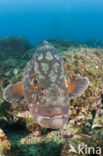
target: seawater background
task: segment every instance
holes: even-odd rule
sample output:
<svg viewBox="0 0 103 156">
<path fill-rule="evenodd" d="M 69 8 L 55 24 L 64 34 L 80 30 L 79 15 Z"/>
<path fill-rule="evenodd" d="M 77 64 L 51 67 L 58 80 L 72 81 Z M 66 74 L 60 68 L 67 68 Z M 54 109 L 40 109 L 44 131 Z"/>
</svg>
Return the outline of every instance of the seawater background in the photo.
<svg viewBox="0 0 103 156">
<path fill-rule="evenodd" d="M 84 42 L 84 41 L 92 39 L 97 40 L 103 40 L 103 0 L 0 0 L 0 38 L 12 35 L 18 35 L 26 37 L 31 43 L 36 44 L 41 41 L 51 38 L 59 39 L 74 40 Z"/>
</svg>

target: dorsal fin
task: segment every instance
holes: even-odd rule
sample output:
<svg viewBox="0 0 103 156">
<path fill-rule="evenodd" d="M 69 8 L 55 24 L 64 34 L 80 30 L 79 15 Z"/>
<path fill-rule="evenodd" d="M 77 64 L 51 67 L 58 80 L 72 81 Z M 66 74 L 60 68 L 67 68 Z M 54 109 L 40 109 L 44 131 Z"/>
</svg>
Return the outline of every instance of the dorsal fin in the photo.
<svg viewBox="0 0 103 156">
<path fill-rule="evenodd" d="M 3 96 L 5 100 L 11 103 L 15 103 L 13 104 L 18 103 L 20 103 L 24 98 L 24 87 L 21 81 L 20 83 L 16 83 L 12 85 L 7 86 L 7 87 L 4 91 Z"/>
<path fill-rule="evenodd" d="M 82 94 L 87 88 L 89 84 L 89 82 L 88 78 L 84 77 L 81 77 L 75 80 L 72 80 L 69 82 L 68 83 L 67 87 L 68 86 L 69 97 L 72 99 L 80 96 L 82 95 Z"/>
</svg>

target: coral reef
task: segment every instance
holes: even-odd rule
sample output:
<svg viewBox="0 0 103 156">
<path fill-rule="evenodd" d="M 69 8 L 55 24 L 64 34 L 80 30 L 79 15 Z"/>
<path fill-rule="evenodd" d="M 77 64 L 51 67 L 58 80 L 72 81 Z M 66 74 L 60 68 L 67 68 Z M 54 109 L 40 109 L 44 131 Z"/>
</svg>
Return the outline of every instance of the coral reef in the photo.
<svg viewBox="0 0 103 156">
<path fill-rule="evenodd" d="M 54 156 L 67 156 L 72 154 L 77 155 L 77 154 L 70 152 L 70 145 L 74 146 L 76 151 L 78 147 L 78 144 L 82 145 L 86 145 L 89 147 L 93 146 L 96 150 L 97 147 L 103 147 L 103 75 L 103 49 L 95 46 L 95 48 L 90 48 L 88 42 L 88 46 L 84 45 L 80 45 L 72 41 L 56 40 L 53 39 L 49 40 L 59 51 L 64 61 L 64 65 L 67 75 L 72 79 L 74 79 L 81 76 L 88 77 L 90 81 L 89 87 L 84 94 L 80 97 L 76 99 L 70 101 L 70 110 L 68 115 L 69 119 L 68 122 L 64 128 L 59 130 L 51 130 L 40 127 L 33 119 L 29 114 L 27 104 L 24 102 L 14 105 L 4 101 L 2 96 L 4 88 L 8 85 L 22 80 L 23 70 L 27 62 L 31 58 L 33 53 L 34 53 L 35 47 L 32 47 L 25 39 L 17 37 L 9 37 L 0 41 L 0 53 L 2 52 L 0 59 L 0 121 L 0 126 L 5 132 L 12 145 L 12 147 L 16 155 L 34 156 L 38 155 L 43 156 L 49 155 Z M 4 155 L 5 153 L 3 150 L 2 152 Z M 91 150 L 91 156 L 93 153 Z M 83 155 L 88 155 L 87 153 Z"/>
</svg>

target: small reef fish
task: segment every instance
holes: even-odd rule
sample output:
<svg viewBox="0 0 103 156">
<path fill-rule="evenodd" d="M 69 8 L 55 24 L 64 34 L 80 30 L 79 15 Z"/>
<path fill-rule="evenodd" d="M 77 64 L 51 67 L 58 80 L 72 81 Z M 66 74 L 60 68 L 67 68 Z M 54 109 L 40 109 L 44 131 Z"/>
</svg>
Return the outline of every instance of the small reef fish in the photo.
<svg viewBox="0 0 103 156">
<path fill-rule="evenodd" d="M 4 99 L 11 103 L 16 104 L 14 103 L 19 103 L 23 100 L 25 100 L 28 105 L 29 110 L 31 114 L 38 124 L 45 128 L 58 129 L 63 127 L 66 123 L 68 120 L 69 104 L 69 100 L 77 97 L 81 95 L 87 88 L 89 84 L 89 80 L 85 77 L 81 77 L 75 80 L 70 80 L 70 78 L 66 76 L 66 73 L 64 68 L 64 64 L 62 58 L 59 54 L 57 50 L 49 43 L 45 41 L 36 49 L 32 58 L 27 64 L 25 68 L 24 73 L 23 81 L 12 85 L 9 85 L 4 91 L 3 95 Z"/>
</svg>

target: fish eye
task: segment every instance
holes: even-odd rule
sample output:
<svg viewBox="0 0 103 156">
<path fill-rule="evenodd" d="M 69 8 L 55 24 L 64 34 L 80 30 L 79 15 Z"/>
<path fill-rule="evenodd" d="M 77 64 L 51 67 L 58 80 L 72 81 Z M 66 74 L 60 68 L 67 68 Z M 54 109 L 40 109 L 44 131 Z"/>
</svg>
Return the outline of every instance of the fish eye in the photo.
<svg viewBox="0 0 103 156">
<path fill-rule="evenodd" d="M 32 85 L 35 89 L 36 88 L 39 86 L 39 79 L 35 77 L 36 78 L 32 78 Z"/>
</svg>

